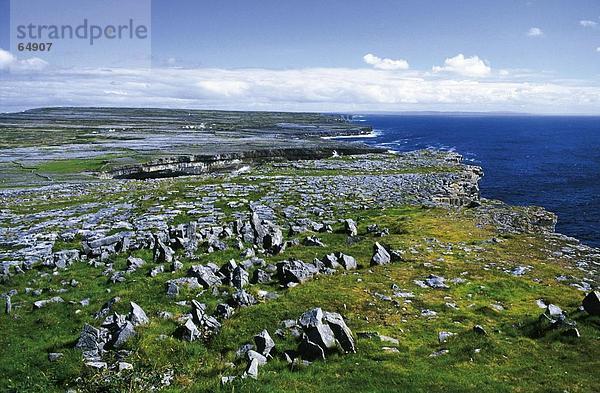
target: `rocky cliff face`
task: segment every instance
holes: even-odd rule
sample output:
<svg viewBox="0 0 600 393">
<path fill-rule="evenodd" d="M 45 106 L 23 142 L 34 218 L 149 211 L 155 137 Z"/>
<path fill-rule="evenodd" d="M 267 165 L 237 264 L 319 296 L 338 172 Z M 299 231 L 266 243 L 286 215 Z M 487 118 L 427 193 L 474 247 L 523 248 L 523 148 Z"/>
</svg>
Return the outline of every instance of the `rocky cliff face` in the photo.
<svg viewBox="0 0 600 393">
<path fill-rule="evenodd" d="M 480 196 L 479 181 L 483 175 L 483 171 L 482 168 L 475 166 L 464 166 L 458 177 L 454 179 L 444 190 L 444 195 L 437 195 L 432 198 L 436 203 L 447 204 L 453 206 L 458 206 L 475 207 L 480 205 Z"/>
<path fill-rule="evenodd" d="M 558 217 L 553 213 L 548 211 L 541 207 L 535 206 L 512 206 L 496 200 L 483 200 L 481 205 L 477 210 L 477 215 L 479 220 L 482 224 L 491 223 L 501 231 L 507 233 L 554 233 Z"/>
<path fill-rule="evenodd" d="M 174 177 L 186 175 L 196 175 L 214 172 L 236 170 L 245 165 L 267 161 L 306 160 L 311 159 L 321 159 L 333 156 L 337 154 L 347 155 L 362 154 L 373 152 L 381 152 L 382 149 L 366 147 L 360 144 L 355 147 L 347 147 L 335 148 L 331 147 L 315 148 L 291 148 L 265 149 L 209 155 L 201 155 L 181 156 L 161 158 L 147 163 L 118 168 L 101 174 L 105 178 L 132 179 L 140 179 Z"/>
</svg>

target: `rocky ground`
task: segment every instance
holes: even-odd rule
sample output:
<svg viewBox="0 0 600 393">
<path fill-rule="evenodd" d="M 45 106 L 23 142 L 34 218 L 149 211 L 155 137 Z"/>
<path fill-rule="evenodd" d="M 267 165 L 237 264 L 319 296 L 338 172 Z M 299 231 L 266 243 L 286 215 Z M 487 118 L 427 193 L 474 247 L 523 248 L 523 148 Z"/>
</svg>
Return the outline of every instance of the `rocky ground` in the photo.
<svg viewBox="0 0 600 393">
<path fill-rule="evenodd" d="M 329 157 L 308 159 L 244 160 L 217 172 L 156 179 L 115 179 L 113 166 L 103 172 L 98 168 L 85 182 L 70 174 L 61 182 L 0 189 L 0 290 L 6 306 L 0 318 L 0 391 L 343 391 L 523 391 L 598 392 L 597 373 L 600 350 L 600 300 L 598 290 L 600 251 L 554 232 L 555 215 L 535 207 L 514 207 L 480 198 L 478 184 L 482 169 L 462 164 L 459 154 L 427 150 L 400 154 L 378 153 L 351 155 L 325 150 Z"/>
</svg>

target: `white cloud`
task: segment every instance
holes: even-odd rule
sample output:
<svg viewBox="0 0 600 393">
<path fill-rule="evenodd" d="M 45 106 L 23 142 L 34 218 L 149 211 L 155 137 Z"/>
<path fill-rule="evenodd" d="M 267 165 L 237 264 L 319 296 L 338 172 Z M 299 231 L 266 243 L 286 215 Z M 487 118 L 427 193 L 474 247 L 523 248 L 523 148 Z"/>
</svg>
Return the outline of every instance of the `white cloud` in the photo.
<svg viewBox="0 0 600 393">
<path fill-rule="evenodd" d="M 248 83 L 240 80 L 202 80 L 197 83 L 197 86 L 204 90 L 209 94 L 213 94 L 218 96 L 229 97 L 240 96 L 247 92 L 250 86 Z"/>
<path fill-rule="evenodd" d="M 492 73 L 489 65 L 477 56 L 467 57 L 462 54 L 446 59 L 443 66 L 433 68 L 434 72 L 410 71 L 398 73 L 394 67 L 373 69 L 319 68 L 276 70 L 260 69 L 222 69 L 158 67 L 151 69 L 60 69 L 47 67 L 47 63 L 39 58 L 18 59 L 9 52 L 0 49 L 0 70 L 11 70 L 3 76 L 0 85 L 0 111 L 12 111 L 43 106 L 133 106 L 217 109 L 319 111 L 385 111 L 418 110 L 500 111 L 507 110 L 552 113 L 597 113 L 600 106 L 600 81 L 582 81 L 554 80 L 540 72 L 502 69 Z M 488 76 L 484 81 L 472 78 Z"/>
<path fill-rule="evenodd" d="M 0 83 L 0 111 L 19 110 L 33 107 L 74 105 L 99 106 L 138 106 L 216 109 L 317 111 L 394 111 L 407 110 L 522 111 L 546 113 L 597 113 L 600 106 L 600 85 L 589 81 L 569 82 L 537 81 L 528 78 L 527 82 L 490 77 L 484 81 L 472 80 L 457 80 L 415 71 L 410 73 L 368 69 L 322 68 L 279 70 L 255 69 L 175 69 L 166 67 L 150 69 L 125 69 L 47 70 L 41 73 L 10 73 Z"/>
<path fill-rule="evenodd" d="M 36 57 L 20 60 L 16 58 L 13 54 L 8 51 L 4 50 L 0 47 L 0 71 L 7 70 L 20 72 L 35 71 L 39 71 L 47 67 L 48 63 L 41 59 Z"/>
<path fill-rule="evenodd" d="M 18 60 L 16 64 L 16 70 L 21 71 L 40 71 L 47 67 L 48 63 L 40 58 L 34 57 L 35 58 L 30 58 L 22 60 Z"/>
<path fill-rule="evenodd" d="M 466 57 L 462 54 L 459 54 L 451 58 L 446 58 L 443 66 L 435 66 L 431 69 L 434 73 L 445 72 L 455 73 L 460 75 L 472 77 L 480 77 L 489 75 L 491 72 L 491 67 L 484 61 L 477 56 Z"/>
<path fill-rule="evenodd" d="M 364 62 L 372 66 L 377 69 L 386 70 L 405 70 L 409 68 L 409 64 L 406 60 L 400 59 L 395 60 L 388 58 L 381 58 L 370 53 L 363 57 Z"/>
<path fill-rule="evenodd" d="M 15 58 L 11 53 L 0 48 L 0 70 L 5 70 L 9 69 L 11 65 L 15 62 Z"/>
<path fill-rule="evenodd" d="M 589 28 L 593 28 L 598 26 L 598 23 L 594 21 L 588 20 L 580 20 L 579 24 L 584 27 Z"/>
<path fill-rule="evenodd" d="M 596 48 L 596 52 L 600 52 L 600 46 Z"/>
<path fill-rule="evenodd" d="M 536 27 L 532 27 L 528 30 L 527 35 L 527 36 L 532 37 L 543 37 L 544 35 L 544 33 L 540 28 Z"/>
</svg>

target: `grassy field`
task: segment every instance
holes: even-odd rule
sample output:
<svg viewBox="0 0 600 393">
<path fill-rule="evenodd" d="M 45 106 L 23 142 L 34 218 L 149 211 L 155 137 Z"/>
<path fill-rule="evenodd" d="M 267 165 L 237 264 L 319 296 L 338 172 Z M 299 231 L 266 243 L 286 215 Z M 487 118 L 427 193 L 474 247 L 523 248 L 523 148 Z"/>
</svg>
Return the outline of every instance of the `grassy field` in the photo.
<svg viewBox="0 0 600 393">
<path fill-rule="evenodd" d="M 266 258 L 267 263 L 296 257 L 307 262 L 337 250 L 355 256 L 361 266 L 356 272 L 340 272 L 331 276 L 320 276 L 295 288 L 283 289 L 276 286 L 252 286 L 251 290 L 267 289 L 281 294 L 279 298 L 237 311 L 231 319 L 224 322 L 220 335 L 208 342 L 184 342 L 172 336 L 178 323 L 156 317 L 159 311 L 170 311 L 176 316 L 190 311 L 165 296 L 164 280 L 182 275 L 191 264 L 214 262 L 222 264 L 232 258 L 241 259 L 235 249 L 200 256 L 196 262 L 180 257 L 186 269 L 150 278 L 147 273 L 153 266 L 148 250 L 135 253 L 148 263 L 120 284 L 110 284 L 100 270 L 78 262 L 66 270 L 42 275 L 36 270 L 12 277 L 0 290 L 19 289 L 19 294 L 13 297 L 14 313 L 0 316 L 0 390 L 20 392 L 62 392 L 71 387 L 84 391 L 142 391 L 159 384 L 165 371 L 174 369 L 174 380 L 164 391 L 336 392 L 598 392 L 597 372 L 600 356 L 600 320 L 577 310 L 585 294 L 555 279 L 562 274 L 579 275 L 569 261 L 549 257 L 548 243 L 540 236 L 526 235 L 503 236 L 500 243 L 488 241 L 499 236 L 492 228 L 480 228 L 462 211 L 405 207 L 396 209 L 355 211 L 352 216 L 359 224 L 359 241 L 349 244 L 339 225 L 332 234 L 319 234 L 327 248 L 294 246 L 281 255 Z M 374 331 L 400 340 L 397 346 L 374 339 L 357 338 L 357 354 L 331 355 L 308 366 L 293 369 L 279 356 L 260 369 L 258 380 L 244 379 L 220 386 L 220 376 L 242 374 L 247 361 L 235 359 L 235 351 L 265 327 L 276 340 L 276 354 L 298 346 L 291 337 L 280 338 L 273 334 L 282 319 L 298 318 L 302 312 L 314 306 L 341 313 L 354 333 Z M 140 333 L 125 346 L 134 352 L 127 360 L 134 364 L 134 371 L 94 372 L 84 366 L 80 351 L 73 348 L 84 323 L 99 324 L 92 316 L 105 301 L 115 296 L 123 298 L 114 311 L 127 313 L 129 300 L 138 303 L 151 318 L 150 325 L 136 329 Z M 534 326 L 542 310 L 536 304 L 537 298 L 561 306 L 578 324 L 581 338 L 564 337 L 553 331 L 539 337 Z M 380 241 L 395 249 L 407 250 L 404 261 L 373 269 L 368 266 L 374 241 Z M 41 298 L 56 296 L 50 291 L 68 287 L 61 295 L 66 303 L 52 304 L 40 310 L 31 310 L 34 297 L 23 292 L 26 287 L 46 288 Z M 447 290 L 421 288 L 414 283 L 430 274 L 466 280 L 462 283 L 450 283 Z M 207 292 L 183 290 L 176 300 L 197 299 L 207 304 L 211 313 L 219 300 Z M 392 295 L 392 283 L 416 296 L 410 302 L 381 300 L 376 294 Z M 373 223 L 390 229 L 390 235 L 380 239 L 366 233 L 366 226 Z M 533 269 L 519 278 L 504 271 L 518 265 L 529 265 Z M 456 333 L 446 344 L 437 342 L 440 330 Z M 48 352 L 62 352 L 65 356 L 55 363 L 47 360 Z M 126 254 L 114 258 L 115 270 L 124 267 Z M 471 328 L 477 323 L 487 330 L 486 336 L 476 335 Z M 437 316 L 429 318 L 421 316 L 421 309 L 436 310 Z M 449 353 L 434 358 L 429 355 L 443 348 Z M 382 346 L 396 346 L 399 352 L 383 352 Z M 80 283 L 76 288 L 63 284 L 74 279 Z M 86 297 L 91 303 L 85 308 L 77 303 Z M 449 308 L 446 303 L 455 303 L 457 308 Z M 224 286 L 222 292 L 232 291 Z"/>
</svg>

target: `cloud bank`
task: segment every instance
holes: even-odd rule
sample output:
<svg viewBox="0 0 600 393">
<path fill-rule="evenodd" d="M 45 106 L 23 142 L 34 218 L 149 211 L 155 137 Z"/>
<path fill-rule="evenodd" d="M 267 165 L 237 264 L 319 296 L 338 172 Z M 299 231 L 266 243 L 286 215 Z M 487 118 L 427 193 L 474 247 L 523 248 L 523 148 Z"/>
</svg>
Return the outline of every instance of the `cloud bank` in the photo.
<svg viewBox="0 0 600 393">
<path fill-rule="evenodd" d="M 446 60 L 438 72 L 411 71 L 359 68 L 312 68 L 277 70 L 266 69 L 164 68 L 142 69 L 86 69 L 72 70 L 47 68 L 38 72 L 0 72 L 0 111 L 14 111 L 43 106 L 102 106 L 161 107 L 209 109 L 317 111 L 351 111 L 355 112 L 421 110 L 472 111 L 519 111 L 545 113 L 597 113 L 600 106 L 600 86 L 590 83 L 542 80 L 536 81 L 519 79 L 518 75 L 504 76 L 491 74 L 489 66 L 476 56 L 465 58 L 462 54 Z M 0 52 L 0 65 L 10 65 L 20 61 Z"/>
</svg>

